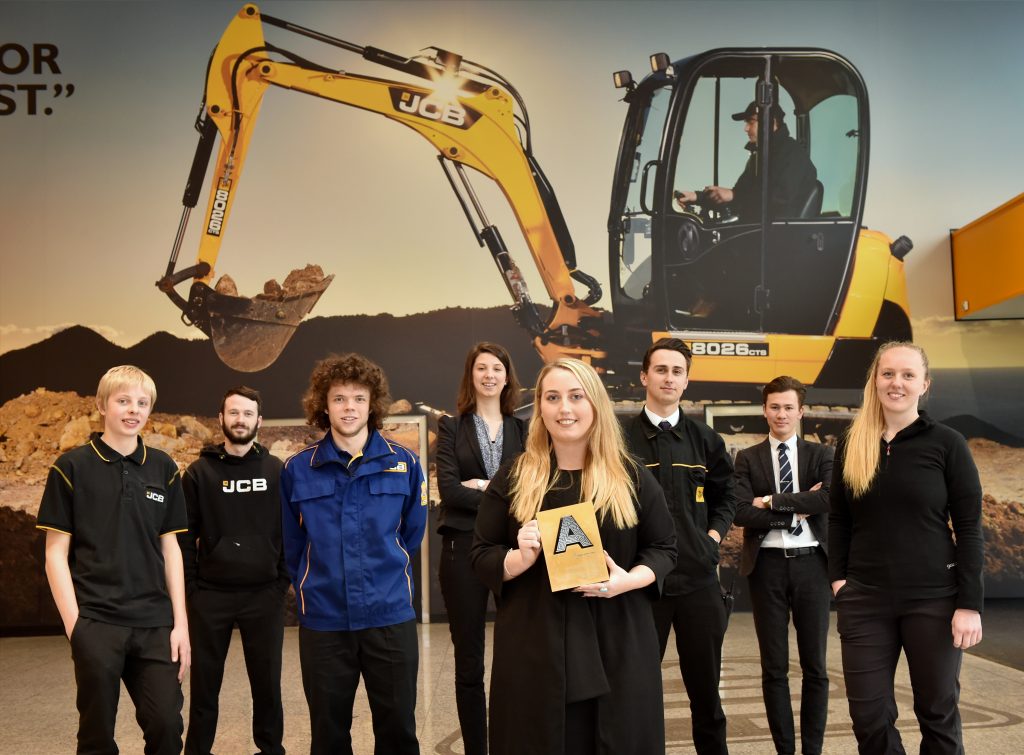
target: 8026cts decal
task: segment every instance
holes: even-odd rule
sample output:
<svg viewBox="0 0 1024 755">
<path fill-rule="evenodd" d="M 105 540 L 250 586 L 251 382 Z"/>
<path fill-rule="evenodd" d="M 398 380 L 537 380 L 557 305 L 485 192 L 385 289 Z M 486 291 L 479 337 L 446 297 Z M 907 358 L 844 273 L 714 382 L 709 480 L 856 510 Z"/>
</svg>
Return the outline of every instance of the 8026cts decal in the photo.
<svg viewBox="0 0 1024 755">
<path fill-rule="evenodd" d="M 729 356 L 752 357 L 769 357 L 769 347 L 767 343 L 759 342 L 737 342 L 729 341 L 725 342 L 713 341 L 690 341 L 690 347 L 694 356 Z"/>
</svg>

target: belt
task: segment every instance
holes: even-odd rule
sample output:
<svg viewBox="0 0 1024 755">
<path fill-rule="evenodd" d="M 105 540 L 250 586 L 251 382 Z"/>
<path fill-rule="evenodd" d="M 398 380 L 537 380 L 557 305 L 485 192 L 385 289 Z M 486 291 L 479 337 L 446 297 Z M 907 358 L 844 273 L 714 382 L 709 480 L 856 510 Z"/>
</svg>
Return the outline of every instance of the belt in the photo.
<svg viewBox="0 0 1024 755">
<path fill-rule="evenodd" d="M 788 548 L 790 549 L 771 547 L 762 549 L 763 552 L 774 553 L 778 553 L 782 555 L 786 558 L 794 558 L 813 554 L 817 552 L 818 546 L 810 546 L 811 547 Z"/>
</svg>

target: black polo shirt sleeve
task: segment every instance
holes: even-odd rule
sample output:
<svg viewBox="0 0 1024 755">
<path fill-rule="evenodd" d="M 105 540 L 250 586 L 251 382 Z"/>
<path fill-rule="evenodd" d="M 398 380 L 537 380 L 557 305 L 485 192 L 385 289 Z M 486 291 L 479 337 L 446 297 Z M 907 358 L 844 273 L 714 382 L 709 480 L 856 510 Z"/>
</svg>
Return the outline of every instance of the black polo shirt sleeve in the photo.
<svg viewBox="0 0 1024 755">
<path fill-rule="evenodd" d="M 37 528 L 72 535 L 74 531 L 73 502 L 74 484 L 73 466 L 65 461 L 65 457 L 61 457 L 50 468 L 37 518 Z"/>
<path fill-rule="evenodd" d="M 176 463 L 167 456 L 170 466 L 167 472 L 169 478 L 166 483 L 166 489 L 168 497 L 167 506 L 163 522 L 159 532 L 160 536 L 185 532 L 188 530 L 188 520 L 180 472 Z"/>
</svg>

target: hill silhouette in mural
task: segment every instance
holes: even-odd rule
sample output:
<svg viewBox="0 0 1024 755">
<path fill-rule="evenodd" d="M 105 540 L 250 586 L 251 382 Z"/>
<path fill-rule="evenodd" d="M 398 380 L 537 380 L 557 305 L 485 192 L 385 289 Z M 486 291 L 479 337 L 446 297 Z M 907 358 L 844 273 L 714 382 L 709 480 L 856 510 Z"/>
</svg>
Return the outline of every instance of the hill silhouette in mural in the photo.
<svg viewBox="0 0 1024 755">
<path fill-rule="evenodd" d="M 988 422 L 971 415 L 958 415 L 950 418 L 943 419 L 942 423 L 958 431 L 967 438 L 985 438 L 1009 447 L 1019 448 L 1024 447 L 1024 438 L 1006 432 Z"/>
<path fill-rule="evenodd" d="M 455 397 L 466 353 L 475 341 L 490 340 L 506 346 L 524 383 L 530 384 L 541 363 L 524 331 L 517 326 L 506 307 L 480 309 L 452 308 L 399 317 L 388 314 L 322 317 L 303 322 L 277 362 L 259 373 L 239 373 L 220 363 L 208 339 L 183 339 L 164 332 L 155 333 L 130 348 L 119 347 L 86 327 L 74 326 L 28 347 L 0 355 L 0 403 L 40 387 L 56 391 L 74 391 L 82 395 L 93 395 L 101 373 L 115 364 L 135 364 L 152 375 L 158 387 L 158 411 L 215 415 L 224 390 L 243 383 L 262 391 L 266 418 L 302 417 L 301 398 L 314 362 L 330 354 L 357 351 L 380 363 L 389 378 L 392 396 L 454 411 Z"/>
<path fill-rule="evenodd" d="M 522 383 L 530 387 L 541 363 L 531 343 L 505 307 L 477 309 L 452 308 L 399 317 L 388 314 L 320 317 L 303 322 L 277 362 L 259 373 L 240 373 L 221 363 L 207 338 L 183 339 L 164 332 L 154 333 L 130 348 L 119 347 L 87 327 L 70 327 L 36 344 L 0 355 L 0 404 L 41 387 L 56 391 L 74 391 L 82 395 L 93 395 L 100 375 L 112 365 L 129 363 L 142 367 L 157 380 L 159 411 L 215 416 L 225 389 L 244 383 L 262 391 L 265 418 L 301 418 L 301 398 L 314 362 L 330 354 L 356 350 L 380 363 L 389 377 L 392 396 L 454 412 L 457 387 L 466 351 L 477 341 L 488 340 L 503 344 L 510 352 Z M 1012 447 L 1024 447 L 1024 439 L 976 416 L 964 414 L 944 418 L 941 412 L 933 416 L 970 438 L 984 438 Z M 714 397 L 692 381 L 685 397 L 692 400 Z M 748 386 L 744 400 L 750 403 L 756 393 Z"/>
</svg>

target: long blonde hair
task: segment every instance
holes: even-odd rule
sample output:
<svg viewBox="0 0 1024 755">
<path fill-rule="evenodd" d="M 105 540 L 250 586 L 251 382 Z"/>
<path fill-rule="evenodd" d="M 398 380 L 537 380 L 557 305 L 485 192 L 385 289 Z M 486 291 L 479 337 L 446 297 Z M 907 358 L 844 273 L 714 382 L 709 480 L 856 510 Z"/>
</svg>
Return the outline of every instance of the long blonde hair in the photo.
<svg viewBox="0 0 1024 755">
<path fill-rule="evenodd" d="M 924 369 L 924 379 L 929 380 L 929 365 L 927 355 L 921 347 L 911 342 L 901 341 L 891 341 L 883 344 L 878 349 L 867 373 L 861 409 L 848 429 L 845 457 L 843 467 L 843 479 L 855 498 L 860 497 L 868 491 L 876 476 L 880 460 L 880 439 L 885 429 L 885 420 L 876 386 L 877 370 L 882 354 L 893 348 L 906 348 L 916 351 L 921 357 Z"/>
<path fill-rule="evenodd" d="M 537 377 L 532 418 L 524 452 L 514 464 L 511 475 L 512 516 L 522 524 L 536 517 L 545 495 L 557 485 L 562 473 L 556 468 L 552 474 L 551 463 L 553 448 L 550 436 L 541 417 L 542 388 L 545 377 L 556 368 L 566 370 L 578 379 L 595 414 L 588 439 L 580 492 L 584 500 L 592 501 L 599 521 L 604 522 L 608 515 L 616 528 L 626 529 L 637 525 L 636 496 L 631 471 L 635 473 L 636 465 L 626 453 L 622 430 L 600 378 L 591 366 L 579 360 L 564 358 L 544 366 Z"/>
</svg>

